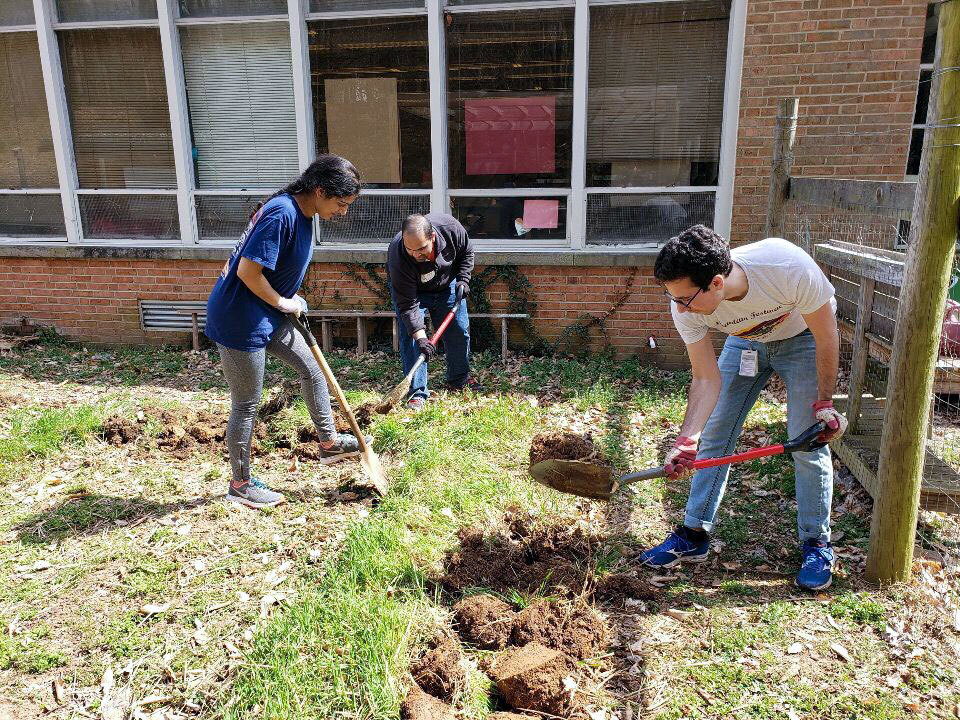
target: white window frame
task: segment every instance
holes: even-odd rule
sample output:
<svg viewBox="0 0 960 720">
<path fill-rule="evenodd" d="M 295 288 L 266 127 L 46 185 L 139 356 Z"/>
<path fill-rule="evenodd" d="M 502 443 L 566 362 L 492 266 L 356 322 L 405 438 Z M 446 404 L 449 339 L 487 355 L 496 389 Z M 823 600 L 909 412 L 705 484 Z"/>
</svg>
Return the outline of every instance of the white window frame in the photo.
<svg viewBox="0 0 960 720">
<path fill-rule="evenodd" d="M 288 14 L 179 18 L 175 0 L 157 0 L 158 19 L 59 23 L 56 17 L 55 0 L 34 0 L 35 24 L 3 27 L 0 32 L 37 32 L 60 188 L 1 191 L 22 194 L 61 194 L 64 213 L 66 238 L 42 238 L 44 242 L 90 243 L 99 245 L 160 246 L 170 245 L 197 246 L 200 242 L 196 208 L 196 197 L 206 195 L 236 196 L 275 192 L 275 188 L 237 188 L 197 189 L 194 177 L 185 85 L 178 28 L 188 25 L 289 22 L 298 138 L 298 160 L 302 170 L 316 157 L 307 21 L 349 18 L 427 16 L 430 95 L 432 187 L 411 189 L 367 189 L 364 193 L 380 195 L 428 195 L 433 212 L 449 212 L 451 197 L 565 197 L 567 201 L 567 238 L 563 240 L 533 240 L 520 238 L 475 241 L 478 249 L 505 251 L 575 251 L 587 248 L 586 206 L 590 194 L 621 194 L 715 192 L 714 227 L 728 238 L 731 224 L 747 0 L 732 0 L 728 34 L 718 185 L 714 186 L 668 187 L 585 187 L 585 180 L 589 61 L 589 18 L 591 6 L 677 2 L 686 0 L 519 0 L 449 7 L 444 0 L 423 0 L 423 4 L 406 8 L 311 12 L 308 0 L 288 0 Z M 515 11 L 559 7 L 574 8 L 573 96 L 570 186 L 554 188 L 467 189 L 449 187 L 444 14 Z M 160 31 L 177 182 L 176 189 L 79 189 L 56 30 L 153 27 Z M 142 239 L 104 241 L 84 238 L 79 215 L 79 196 L 86 194 L 176 195 L 181 235 L 179 243 Z M 323 248 L 347 250 L 383 249 L 382 244 L 324 243 Z M 590 251 L 614 252 L 635 250 L 638 245 L 609 248 L 597 244 Z M 0 238 L 0 243 L 24 243 L 24 238 Z"/>
</svg>

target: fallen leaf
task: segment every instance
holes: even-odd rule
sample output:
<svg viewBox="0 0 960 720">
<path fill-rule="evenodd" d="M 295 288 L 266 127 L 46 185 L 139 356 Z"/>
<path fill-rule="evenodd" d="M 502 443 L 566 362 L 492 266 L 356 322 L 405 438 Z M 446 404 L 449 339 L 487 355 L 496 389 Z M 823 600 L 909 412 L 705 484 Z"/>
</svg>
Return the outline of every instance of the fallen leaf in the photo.
<svg viewBox="0 0 960 720">
<path fill-rule="evenodd" d="M 299 467 L 298 456 L 294 455 L 290 464 L 287 469 L 289 473 L 295 473 L 299 471 Z"/>
<path fill-rule="evenodd" d="M 804 648 L 803 644 L 799 642 L 792 643 L 787 649 L 787 653 L 792 655 L 800 653 Z"/>
<path fill-rule="evenodd" d="M 308 519 L 304 516 L 298 516 L 285 521 L 282 523 L 286 526 L 301 526 L 306 525 Z"/>
<path fill-rule="evenodd" d="M 199 646 L 203 646 L 207 644 L 211 639 L 209 634 L 204 628 L 200 627 L 195 632 L 192 637 L 193 641 Z"/>
<path fill-rule="evenodd" d="M 169 603 L 164 603 L 160 604 L 146 604 L 139 609 L 140 614 L 148 617 L 155 615 L 164 613 L 169 609 L 170 605 Z"/>
<path fill-rule="evenodd" d="M 45 560 L 39 560 L 33 564 L 32 569 L 34 571 L 42 571 L 51 568 L 51 563 Z"/>
<path fill-rule="evenodd" d="M 736 562 L 724 562 L 720 564 L 723 568 L 729 571 L 735 571 L 740 569 L 741 565 Z"/>
<path fill-rule="evenodd" d="M 607 715 L 605 710 L 601 709 L 589 713 L 589 717 L 593 720 L 607 720 Z"/>
<path fill-rule="evenodd" d="M 59 679 L 52 679 L 52 692 L 54 700 L 59 706 L 65 703 L 65 691 Z"/>
<path fill-rule="evenodd" d="M 665 611 L 665 614 L 674 619 L 679 621 L 683 621 L 688 620 L 694 617 L 695 613 L 672 608 Z"/>
<path fill-rule="evenodd" d="M 850 655 L 846 648 L 842 645 L 838 643 L 832 643 L 830 646 L 833 651 L 841 658 L 847 662 L 852 662 Z"/>
<path fill-rule="evenodd" d="M 206 567 L 206 562 L 202 559 L 198 559 L 191 560 L 191 565 L 196 571 L 201 572 L 205 570 L 207 566 Z"/>
</svg>

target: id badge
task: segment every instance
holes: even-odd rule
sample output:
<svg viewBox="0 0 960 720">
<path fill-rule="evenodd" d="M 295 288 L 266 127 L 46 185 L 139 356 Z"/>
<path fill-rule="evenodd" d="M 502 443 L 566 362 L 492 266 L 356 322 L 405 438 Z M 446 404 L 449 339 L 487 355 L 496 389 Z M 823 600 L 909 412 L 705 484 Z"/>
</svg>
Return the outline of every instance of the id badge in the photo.
<svg viewBox="0 0 960 720">
<path fill-rule="evenodd" d="M 746 377 L 753 377 L 757 375 L 758 367 L 758 353 L 754 350 L 742 350 L 741 353 L 739 375 Z"/>
<path fill-rule="evenodd" d="M 420 275 L 420 282 L 425 284 L 432 280 L 436 274 L 436 270 L 432 270 L 428 272 Z"/>
</svg>

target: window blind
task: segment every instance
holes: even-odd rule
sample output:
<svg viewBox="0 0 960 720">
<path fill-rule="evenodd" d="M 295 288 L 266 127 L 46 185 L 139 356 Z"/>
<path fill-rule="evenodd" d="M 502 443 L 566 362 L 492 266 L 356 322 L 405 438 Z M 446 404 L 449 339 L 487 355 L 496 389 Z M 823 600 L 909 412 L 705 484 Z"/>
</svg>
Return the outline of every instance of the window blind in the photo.
<svg viewBox="0 0 960 720">
<path fill-rule="evenodd" d="M 32 25 L 35 21 L 32 0 L 3 0 L 0 4 L 0 26 Z"/>
<path fill-rule="evenodd" d="M 126 20 L 154 19 L 158 18 L 156 0 L 56 0 L 57 11 L 60 22 L 80 22 Z"/>
<path fill-rule="evenodd" d="M 58 34 L 80 188 L 171 188 L 176 186 L 173 152 L 159 31 L 148 28 L 64 30 Z"/>
<path fill-rule="evenodd" d="M 0 188 L 55 188 L 59 186 L 37 39 L 35 32 L 0 33 Z"/>
<path fill-rule="evenodd" d="M 181 28 L 184 71 L 194 146 L 198 187 L 206 188 L 279 187 L 298 175 L 297 135 L 289 33 L 286 25 L 269 23 L 188 27 Z"/>
</svg>

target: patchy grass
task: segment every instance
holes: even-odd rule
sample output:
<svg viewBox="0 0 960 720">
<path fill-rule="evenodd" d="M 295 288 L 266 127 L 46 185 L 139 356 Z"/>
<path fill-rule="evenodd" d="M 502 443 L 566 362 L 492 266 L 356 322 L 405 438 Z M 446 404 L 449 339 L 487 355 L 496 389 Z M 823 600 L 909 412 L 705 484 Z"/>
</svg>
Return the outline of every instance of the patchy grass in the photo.
<svg viewBox="0 0 960 720">
<path fill-rule="evenodd" d="M 389 497 L 376 504 L 366 495 L 359 466 L 294 462 L 282 445 L 310 420 L 300 399 L 273 417 L 254 467 L 261 478 L 288 494 L 289 503 L 257 513 L 221 501 L 229 474 L 221 445 L 199 446 L 178 456 L 156 447 L 164 428 L 148 410 L 227 412 L 228 399 L 215 352 L 190 353 L 174 348 L 93 351 L 54 337 L 0 362 L 0 642 L 0 693 L 23 717 L 73 718 L 101 714 L 105 673 L 129 715 L 144 698 L 164 698 L 143 711 L 165 718 L 394 718 L 409 683 L 408 660 L 447 619 L 446 601 L 430 581 L 463 525 L 495 526 L 511 503 L 561 523 L 579 521 L 612 538 L 591 556 L 592 572 L 650 574 L 636 567 L 636 556 L 681 518 L 689 484 L 660 480 L 629 487 L 608 504 L 583 502 L 537 487 L 525 475 L 530 436 L 549 428 L 590 432 L 618 470 L 655 466 L 680 427 L 689 375 L 652 369 L 639 360 L 475 357 L 481 394 L 440 394 L 417 416 L 402 411 L 376 418 L 371 431 L 393 485 Z M 950 717 L 957 700 L 960 639 L 952 626 L 957 597 L 956 571 L 928 561 L 912 586 L 872 589 L 861 578 L 869 530 L 869 500 L 845 473 L 838 474 L 833 519 L 841 568 L 832 590 L 812 597 L 791 585 L 798 563 L 792 462 L 779 456 L 733 468 L 715 534 L 714 554 L 706 564 L 666 573 L 657 599 L 602 607 L 616 632 L 607 654 L 584 664 L 596 679 L 589 706 L 617 717 L 685 718 L 863 718 Z M 330 361 L 352 404 L 378 397 L 400 380 L 395 355 L 333 352 Z M 784 408 L 767 392 L 747 420 L 743 447 L 786 439 Z M 467 687 L 456 700 L 461 718 L 481 720 L 492 711 L 490 680 L 471 664 Z M 924 544 L 935 551 L 960 547 L 956 520 L 934 513 L 923 513 Z M 143 430 L 134 442 L 116 448 L 102 442 L 98 427 L 111 414 L 121 414 Z M 543 590 L 505 592 L 502 599 L 521 609 L 544 596 Z M 269 360 L 265 388 L 295 378 L 283 365 Z M 443 361 L 430 369 L 433 380 L 442 379 Z M 53 679 L 64 688 L 59 701 L 51 693 Z"/>
</svg>

